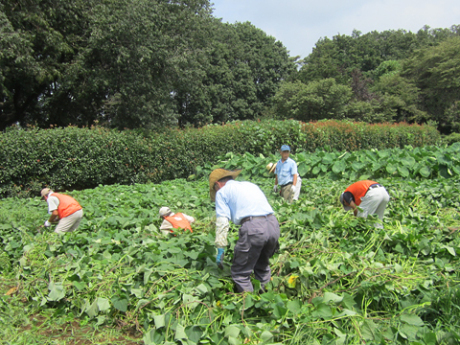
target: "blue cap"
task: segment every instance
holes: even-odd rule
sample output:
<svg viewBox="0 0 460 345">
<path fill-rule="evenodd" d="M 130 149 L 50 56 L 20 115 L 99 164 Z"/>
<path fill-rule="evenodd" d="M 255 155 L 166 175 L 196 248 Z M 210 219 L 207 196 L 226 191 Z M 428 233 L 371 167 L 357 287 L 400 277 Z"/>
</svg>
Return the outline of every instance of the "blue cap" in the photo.
<svg viewBox="0 0 460 345">
<path fill-rule="evenodd" d="M 290 151 L 290 147 L 287 145 L 282 145 L 281 147 L 281 151 Z"/>
</svg>

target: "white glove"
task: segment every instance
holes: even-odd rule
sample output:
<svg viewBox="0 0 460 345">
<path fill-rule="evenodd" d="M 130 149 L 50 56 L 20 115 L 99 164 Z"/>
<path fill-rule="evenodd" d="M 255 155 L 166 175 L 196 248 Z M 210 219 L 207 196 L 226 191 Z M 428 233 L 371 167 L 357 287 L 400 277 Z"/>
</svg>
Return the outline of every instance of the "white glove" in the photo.
<svg viewBox="0 0 460 345">
<path fill-rule="evenodd" d="M 227 236 L 229 228 L 229 222 L 228 218 L 224 217 L 218 217 L 216 220 L 216 234 L 215 243 L 216 247 L 221 248 L 225 248 L 227 245 Z"/>
<path fill-rule="evenodd" d="M 291 186 L 291 193 L 293 193 L 294 195 L 296 188 L 296 186 L 292 185 Z"/>
<path fill-rule="evenodd" d="M 273 191 L 276 193 L 278 190 L 278 185 L 274 185 Z"/>
<path fill-rule="evenodd" d="M 44 224 L 45 227 L 50 227 L 51 225 L 51 224 L 47 219 Z"/>
</svg>

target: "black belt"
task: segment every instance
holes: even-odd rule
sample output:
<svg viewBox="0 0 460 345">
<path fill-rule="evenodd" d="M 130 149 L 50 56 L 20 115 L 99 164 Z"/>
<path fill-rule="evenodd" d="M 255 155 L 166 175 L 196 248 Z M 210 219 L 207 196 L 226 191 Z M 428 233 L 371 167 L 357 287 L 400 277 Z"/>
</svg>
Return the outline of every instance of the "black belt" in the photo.
<svg viewBox="0 0 460 345">
<path fill-rule="evenodd" d="M 250 220 L 262 218 L 266 218 L 265 219 L 269 217 L 273 216 L 273 214 L 267 214 L 269 215 L 257 216 L 249 216 L 244 218 L 240 221 L 240 225 L 242 225 L 246 222 Z"/>
<path fill-rule="evenodd" d="M 279 186 L 282 188 L 289 185 L 293 184 L 293 182 L 290 182 L 286 184 Z"/>
<path fill-rule="evenodd" d="M 383 186 L 381 185 L 377 183 L 378 184 L 373 184 L 369 186 L 368 190 L 381 187 Z"/>
</svg>

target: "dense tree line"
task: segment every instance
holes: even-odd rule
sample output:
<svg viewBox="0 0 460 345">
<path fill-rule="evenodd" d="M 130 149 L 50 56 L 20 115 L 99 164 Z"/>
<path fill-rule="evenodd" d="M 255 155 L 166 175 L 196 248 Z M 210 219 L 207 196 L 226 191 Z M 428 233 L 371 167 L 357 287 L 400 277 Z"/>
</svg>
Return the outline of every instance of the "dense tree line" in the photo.
<svg viewBox="0 0 460 345">
<path fill-rule="evenodd" d="M 270 98 L 276 93 L 279 82 L 295 71 L 295 64 L 282 44 L 249 23 L 224 24 L 214 17 L 208 0 L 102 0 L 35 1 L 29 0 L 5 1 L 0 2 L 0 130 L 15 123 L 36 125 L 46 127 L 52 124 L 63 126 L 70 124 L 90 125 L 96 121 L 118 128 L 152 128 L 170 124 L 193 125 L 236 119 L 253 119 L 259 116 Z"/>
<path fill-rule="evenodd" d="M 305 121 L 335 118 L 339 119 L 347 118 L 369 122 L 383 122 L 404 121 L 420 123 L 435 121 L 442 132 L 460 131 L 460 25 L 445 29 L 432 29 L 425 27 L 416 33 L 409 32 L 402 30 L 378 32 L 373 32 L 363 35 L 355 30 L 351 36 L 343 35 L 320 39 L 310 55 L 301 61 L 299 72 L 294 79 L 284 82 L 274 98 L 273 114 L 281 118 L 294 118 Z"/>
<path fill-rule="evenodd" d="M 443 132 L 460 131 L 460 26 L 453 26 L 449 29 L 432 29 L 425 27 L 415 33 L 402 30 L 351 34 L 319 39 L 310 55 L 300 61 L 290 56 L 283 44 L 249 23 L 224 24 L 213 16 L 210 0 L 70 0 L 64 1 L 0 0 L 0 130 L 17 123 L 23 126 L 30 124 L 41 127 L 74 125 L 87 126 L 98 123 L 117 128 L 154 128 L 172 125 L 186 126 L 258 118 L 265 116 L 303 120 L 339 119 L 348 118 L 367 122 L 404 121 L 421 123 L 435 120 Z"/>
</svg>

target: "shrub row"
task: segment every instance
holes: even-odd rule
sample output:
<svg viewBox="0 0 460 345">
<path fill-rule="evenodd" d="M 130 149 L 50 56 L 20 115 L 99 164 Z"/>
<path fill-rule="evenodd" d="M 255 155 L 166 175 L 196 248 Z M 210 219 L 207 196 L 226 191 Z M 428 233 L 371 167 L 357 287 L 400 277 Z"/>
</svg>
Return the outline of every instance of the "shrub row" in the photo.
<svg viewBox="0 0 460 345">
<path fill-rule="evenodd" d="M 230 123 L 223 125 L 210 125 L 199 129 L 191 128 L 185 130 L 167 129 L 162 132 L 118 131 L 101 128 L 78 128 L 74 127 L 50 129 L 10 129 L 0 135 L 0 193 L 1 197 L 18 195 L 23 196 L 36 195 L 42 187 L 48 186 L 58 190 L 91 188 L 99 185 L 144 183 L 149 181 L 156 182 L 177 178 L 186 177 L 195 172 L 196 167 L 211 163 L 215 163 L 218 157 L 228 152 L 260 154 L 268 155 L 276 152 L 282 143 L 290 144 L 294 151 L 313 151 L 318 148 L 351 151 L 359 149 L 433 145 L 440 141 L 440 135 L 434 127 L 404 124 L 371 124 L 330 121 L 311 123 L 303 123 L 296 121 L 280 121 L 268 120 L 259 122 L 246 121 Z"/>
</svg>

